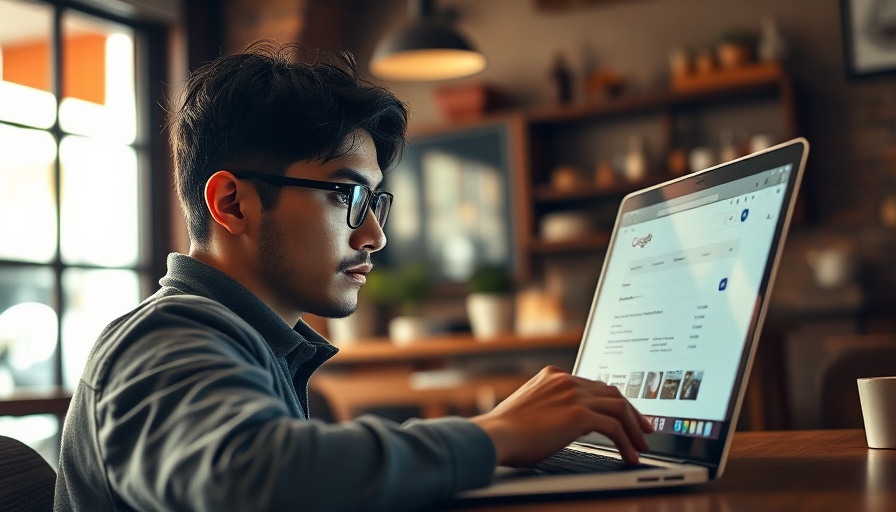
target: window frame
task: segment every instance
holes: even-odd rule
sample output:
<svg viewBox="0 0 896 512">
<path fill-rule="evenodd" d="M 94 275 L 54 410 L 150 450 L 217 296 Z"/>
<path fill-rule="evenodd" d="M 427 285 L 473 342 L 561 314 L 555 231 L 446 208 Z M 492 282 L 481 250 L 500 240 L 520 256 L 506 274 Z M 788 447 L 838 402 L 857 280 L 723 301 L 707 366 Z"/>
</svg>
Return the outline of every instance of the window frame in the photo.
<svg viewBox="0 0 896 512">
<path fill-rule="evenodd" d="M 149 294 L 155 283 L 165 272 L 165 260 L 173 244 L 172 221 L 171 163 L 168 149 L 165 125 L 165 105 L 168 79 L 172 27 L 161 22 L 142 19 L 139 15 L 125 16 L 93 4 L 64 0 L 27 0 L 27 3 L 39 4 L 50 9 L 52 22 L 50 31 L 51 91 L 56 99 L 56 116 L 52 126 L 41 130 L 53 136 L 57 149 L 53 169 L 56 216 L 56 247 L 53 259 L 46 263 L 27 262 L 0 258 L 0 266 L 11 268 L 51 269 L 53 274 L 53 292 L 50 306 L 56 311 L 58 328 L 54 354 L 53 389 L 40 392 L 17 388 L 12 396 L 0 397 L 0 416 L 22 416 L 36 414 L 53 414 L 61 418 L 71 394 L 65 388 L 63 337 L 62 322 L 67 310 L 63 277 L 67 269 L 122 269 L 136 272 L 139 277 L 141 299 Z M 139 241 L 138 259 L 135 265 L 107 266 L 64 262 L 61 253 L 61 163 L 58 149 L 64 137 L 73 135 L 61 129 L 58 112 L 62 96 L 62 79 L 65 64 L 63 54 L 64 17 L 70 12 L 125 26 L 133 30 L 137 127 L 135 141 L 126 145 L 135 151 L 138 161 L 138 215 L 142 237 Z M 38 128 L 0 119 L 0 124 L 15 128 L 32 129 Z"/>
</svg>

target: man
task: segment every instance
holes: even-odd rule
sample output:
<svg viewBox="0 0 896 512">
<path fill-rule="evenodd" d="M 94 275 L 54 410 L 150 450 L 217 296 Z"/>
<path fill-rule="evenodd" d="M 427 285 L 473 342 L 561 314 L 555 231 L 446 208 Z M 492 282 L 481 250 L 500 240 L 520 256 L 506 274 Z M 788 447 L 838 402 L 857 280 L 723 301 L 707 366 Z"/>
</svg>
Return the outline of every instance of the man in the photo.
<svg viewBox="0 0 896 512">
<path fill-rule="evenodd" d="M 302 64 L 300 48 L 260 43 L 244 54 L 220 58 L 195 72 L 187 82 L 182 104 L 170 114 L 171 140 L 176 162 L 176 181 L 191 240 L 190 255 L 172 254 L 159 291 L 101 333 L 71 404 L 64 429 L 56 494 L 56 510 L 400 510 L 426 507 L 466 489 L 489 484 L 496 464 L 527 466 L 547 457 L 580 435 L 597 430 L 613 438 L 626 460 L 634 462 L 650 426 L 614 388 L 548 368 L 492 411 L 472 419 L 452 418 L 396 424 L 372 417 L 331 425 L 309 418 L 307 388 L 312 372 L 337 351 L 302 321 L 304 312 L 339 318 L 353 313 L 374 253 L 387 243 L 382 229 L 393 197 L 377 189 L 386 170 L 403 148 L 407 117 L 406 107 L 387 91 L 356 79 L 352 57 L 343 54 Z"/>
</svg>

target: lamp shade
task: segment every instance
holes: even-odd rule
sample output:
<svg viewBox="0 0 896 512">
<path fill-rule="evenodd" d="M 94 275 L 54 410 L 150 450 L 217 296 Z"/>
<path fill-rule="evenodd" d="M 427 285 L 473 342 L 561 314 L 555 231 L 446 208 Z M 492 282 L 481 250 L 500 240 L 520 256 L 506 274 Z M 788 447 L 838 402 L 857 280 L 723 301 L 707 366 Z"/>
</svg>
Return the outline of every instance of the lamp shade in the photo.
<svg viewBox="0 0 896 512">
<path fill-rule="evenodd" d="M 371 73 L 378 78 L 386 80 L 417 81 L 434 81 L 465 77 L 481 72 L 486 67 L 486 58 L 473 48 L 447 21 L 434 16 L 415 20 L 383 39 L 375 49 L 370 66 Z"/>
</svg>

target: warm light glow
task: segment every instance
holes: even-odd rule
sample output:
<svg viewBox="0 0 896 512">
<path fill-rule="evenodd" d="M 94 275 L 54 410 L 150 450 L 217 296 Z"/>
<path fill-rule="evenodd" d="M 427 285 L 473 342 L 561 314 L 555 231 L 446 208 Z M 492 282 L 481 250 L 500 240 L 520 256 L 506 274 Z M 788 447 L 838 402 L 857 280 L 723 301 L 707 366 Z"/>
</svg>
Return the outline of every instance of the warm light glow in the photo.
<svg viewBox="0 0 896 512">
<path fill-rule="evenodd" d="M 68 269 L 63 275 L 64 298 L 67 307 L 62 319 L 63 382 L 66 389 L 74 390 L 86 365 L 88 357 L 98 334 L 113 320 L 136 306 L 140 300 L 140 283 L 138 273 L 128 270 L 92 270 Z"/>
<path fill-rule="evenodd" d="M 8 416 L 0 417 L 0 434 L 17 439 L 39 451 L 39 446 L 50 446 L 59 442 L 53 439 L 58 433 L 60 422 L 58 418 L 52 415 L 30 415 L 21 417 Z M 55 461 L 48 459 L 51 464 L 55 468 Z"/>
<path fill-rule="evenodd" d="M 67 132 L 104 138 L 127 144 L 133 142 L 136 137 L 136 114 L 133 48 L 132 38 L 124 34 L 111 34 L 106 41 L 106 63 L 105 78 L 106 104 L 102 105 L 76 98 L 65 98 L 60 102 L 59 113 L 60 126 Z"/>
<path fill-rule="evenodd" d="M 56 156 L 56 146 L 54 138 L 47 132 L 0 125 L 0 214 L 4 220 L 0 224 L 0 258 L 36 262 L 48 262 L 54 257 L 56 248 L 56 214 L 53 167 Z"/>
<path fill-rule="evenodd" d="M 98 139 L 69 136 L 63 139 L 60 146 L 60 157 L 62 168 L 61 207 L 61 254 L 66 263 L 82 263 L 103 266 L 128 266 L 137 264 L 140 237 L 139 221 L 137 157 L 133 148 L 103 141 Z"/>
<path fill-rule="evenodd" d="M 48 92 L 10 82 L 0 80 L 0 119 L 38 128 L 50 128 L 55 120 L 56 101 L 54 95 Z"/>
<path fill-rule="evenodd" d="M 372 62 L 370 68 L 372 73 L 378 77 L 385 80 L 418 81 L 435 81 L 466 77 L 481 72 L 486 66 L 486 60 L 484 56 L 476 52 L 464 50 L 442 49 L 423 49 L 403 52 L 382 57 Z"/>
<path fill-rule="evenodd" d="M 35 364 L 43 362 L 51 358 L 55 350 L 58 331 L 58 322 L 56 313 L 51 307 L 40 303 L 28 302 L 14 305 L 0 314 L 0 353 L 6 352 L 6 357 L 11 367 L 17 370 L 26 370 Z"/>
</svg>

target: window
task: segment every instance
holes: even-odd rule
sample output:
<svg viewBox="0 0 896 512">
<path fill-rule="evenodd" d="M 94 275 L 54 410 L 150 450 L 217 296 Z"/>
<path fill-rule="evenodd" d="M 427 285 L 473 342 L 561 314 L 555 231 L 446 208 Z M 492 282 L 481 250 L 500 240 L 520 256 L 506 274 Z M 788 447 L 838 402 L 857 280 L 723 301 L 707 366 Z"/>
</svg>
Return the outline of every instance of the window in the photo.
<svg viewBox="0 0 896 512">
<path fill-rule="evenodd" d="M 97 12 L 76 10 L 63 1 L 0 0 L 0 219 L 0 361 L 0 401 L 27 391 L 50 389 L 73 392 L 95 339 L 107 323 L 134 307 L 145 294 L 150 275 L 150 163 L 149 124 L 137 107 L 148 103 L 147 65 L 150 48 L 141 26 Z M 55 439 L 56 431 L 34 427 L 42 416 L 23 418 L 0 418 L 0 433 L 38 444 L 34 437 Z"/>
</svg>

